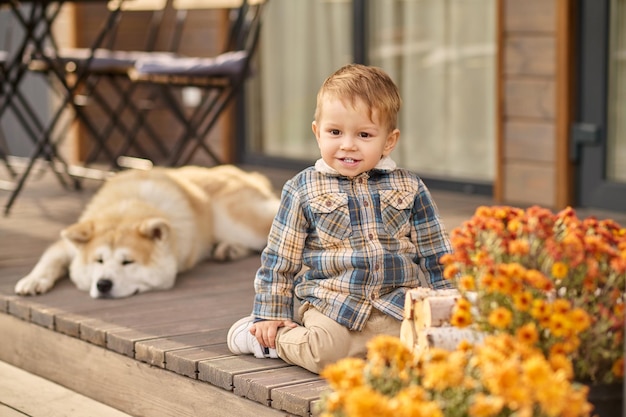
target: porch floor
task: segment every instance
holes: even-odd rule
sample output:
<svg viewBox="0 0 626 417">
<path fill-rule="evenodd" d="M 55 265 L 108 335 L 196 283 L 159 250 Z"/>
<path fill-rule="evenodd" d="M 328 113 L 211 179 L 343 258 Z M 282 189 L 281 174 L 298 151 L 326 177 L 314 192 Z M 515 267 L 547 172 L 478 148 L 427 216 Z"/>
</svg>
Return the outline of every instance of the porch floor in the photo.
<svg viewBox="0 0 626 417">
<path fill-rule="evenodd" d="M 233 356 L 226 347 L 226 334 L 232 322 L 250 313 L 253 296 L 253 276 L 260 263 L 258 255 L 232 263 L 203 263 L 191 271 L 181 274 L 172 290 L 142 294 L 124 299 L 96 300 L 79 291 L 66 279 L 59 282 L 50 293 L 31 297 L 20 297 L 13 294 L 15 282 L 30 271 L 45 248 L 56 239 L 60 230 L 74 221 L 100 182 L 86 181 L 81 191 L 63 189 L 48 169 L 30 178 L 8 217 L 0 219 L 0 360 L 64 386 L 71 390 L 134 416 L 315 416 L 315 402 L 328 386 L 316 375 L 277 359 L 256 359 L 251 356 Z M 471 216 L 477 206 L 492 203 L 491 198 L 432 190 L 448 231 Z M 258 168 L 270 177 L 278 189 L 295 172 Z M 626 213 L 593 213 L 625 223 Z"/>
</svg>

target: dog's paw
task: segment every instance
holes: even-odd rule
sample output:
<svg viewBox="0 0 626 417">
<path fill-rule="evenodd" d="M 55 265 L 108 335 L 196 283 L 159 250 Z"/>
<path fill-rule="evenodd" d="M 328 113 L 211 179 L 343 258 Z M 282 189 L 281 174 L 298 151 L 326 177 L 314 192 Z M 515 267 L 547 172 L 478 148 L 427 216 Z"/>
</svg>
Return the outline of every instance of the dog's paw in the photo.
<svg viewBox="0 0 626 417">
<path fill-rule="evenodd" d="M 53 287 L 54 281 L 50 279 L 44 277 L 40 277 L 29 275 L 19 280 L 16 284 L 14 290 L 16 294 L 21 295 L 34 295 L 41 294 L 47 292 Z"/>
<path fill-rule="evenodd" d="M 240 259 L 248 256 L 253 252 L 245 246 L 228 243 L 221 242 L 216 244 L 213 250 L 212 255 L 212 259 L 218 261 L 232 261 Z"/>
</svg>

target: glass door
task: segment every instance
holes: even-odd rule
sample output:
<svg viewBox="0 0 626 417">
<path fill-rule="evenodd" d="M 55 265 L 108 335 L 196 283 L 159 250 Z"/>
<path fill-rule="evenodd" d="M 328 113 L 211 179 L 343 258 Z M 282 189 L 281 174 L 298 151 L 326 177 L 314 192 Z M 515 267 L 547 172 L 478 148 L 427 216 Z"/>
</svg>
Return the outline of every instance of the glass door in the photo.
<svg viewBox="0 0 626 417">
<path fill-rule="evenodd" d="M 576 180 L 577 204 L 581 206 L 620 211 L 626 211 L 626 0 L 579 0 L 579 51 L 576 119 L 571 131 L 573 161 L 576 165 Z"/>
</svg>

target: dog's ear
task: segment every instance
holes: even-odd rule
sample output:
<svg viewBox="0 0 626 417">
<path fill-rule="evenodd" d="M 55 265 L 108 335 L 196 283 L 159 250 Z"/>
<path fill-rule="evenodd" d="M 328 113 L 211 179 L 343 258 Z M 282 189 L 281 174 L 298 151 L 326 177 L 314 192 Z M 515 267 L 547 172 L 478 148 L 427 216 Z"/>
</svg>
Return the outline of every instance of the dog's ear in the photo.
<svg viewBox="0 0 626 417">
<path fill-rule="evenodd" d="M 138 229 L 139 233 L 151 239 L 158 240 L 162 240 L 168 237 L 170 230 L 170 225 L 168 221 L 162 218 L 151 218 L 143 221 L 139 224 Z"/>
<path fill-rule="evenodd" d="M 93 236 L 94 224 L 90 221 L 83 221 L 85 222 L 76 223 L 64 229 L 61 233 L 61 237 L 68 240 L 76 245 L 84 244 L 88 242 Z"/>
<path fill-rule="evenodd" d="M 72 225 L 67 227 L 61 231 L 61 237 L 68 240 L 74 244 L 79 245 L 84 244 L 90 241 L 93 236 L 93 229 L 94 225 L 93 222 L 87 221 L 85 222 L 75 223 Z"/>
</svg>

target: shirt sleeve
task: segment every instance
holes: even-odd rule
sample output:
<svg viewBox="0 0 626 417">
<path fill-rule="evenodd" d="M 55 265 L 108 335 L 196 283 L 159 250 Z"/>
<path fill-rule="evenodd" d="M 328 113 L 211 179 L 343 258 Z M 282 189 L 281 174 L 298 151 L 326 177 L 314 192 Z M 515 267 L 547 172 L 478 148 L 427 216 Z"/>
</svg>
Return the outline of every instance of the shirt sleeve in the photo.
<svg viewBox="0 0 626 417">
<path fill-rule="evenodd" d="M 255 297 L 253 309 L 253 315 L 258 318 L 279 320 L 286 319 L 292 320 L 294 315 L 293 308 L 295 279 L 302 266 L 302 257 L 307 228 L 307 222 L 303 214 L 301 198 L 299 194 L 294 180 L 290 180 L 285 185 L 282 192 L 280 207 L 272 225 L 268 239 L 268 243 L 261 256 L 261 265 L 256 274 L 254 285 L 255 289 Z"/>
<path fill-rule="evenodd" d="M 427 187 L 420 178 L 419 183 L 419 189 L 414 206 L 413 220 L 413 224 L 415 231 L 415 242 L 419 256 L 419 265 L 427 280 L 432 288 L 436 289 L 453 288 L 452 283 L 447 280 L 443 277 L 443 266 L 438 260 L 445 254 L 451 252 L 451 245 L 445 228 L 439 216 L 438 210 Z"/>
</svg>

